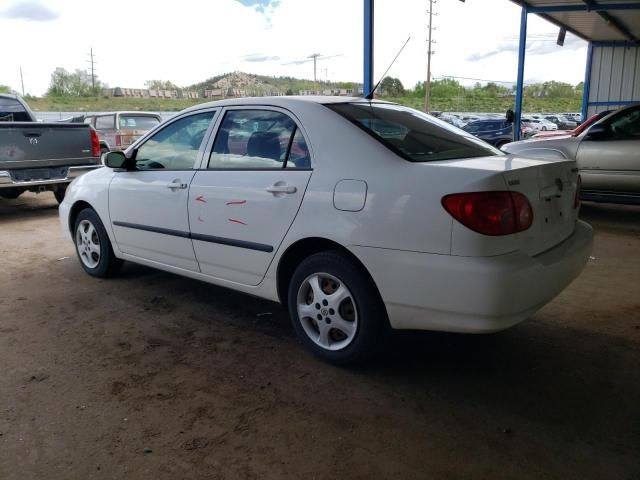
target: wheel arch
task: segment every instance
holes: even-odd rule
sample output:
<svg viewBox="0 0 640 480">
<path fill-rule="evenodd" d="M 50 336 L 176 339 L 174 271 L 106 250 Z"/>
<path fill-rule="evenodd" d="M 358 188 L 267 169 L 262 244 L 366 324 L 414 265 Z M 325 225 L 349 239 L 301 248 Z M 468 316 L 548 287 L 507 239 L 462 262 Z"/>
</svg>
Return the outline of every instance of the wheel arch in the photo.
<svg viewBox="0 0 640 480">
<path fill-rule="evenodd" d="M 68 221 L 68 227 L 71 234 L 74 235 L 74 230 L 76 219 L 80 212 L 86 208 L 90 208 L 95 211 L 96 211 L 94 207 L 86 201 L 82 200 L 77 200 L 72 206 L 69 212 Z"/>
<path fill-rule="evenodd" d="M 309 237 L 297 241 L 290 245 L 280 257 L 276 274 L 278 298 L 283 305 L 287 305 L 288 287 L 290 281 L 296 269 L 300 262 L 311 255 L 325 251 L 336 251 L 345 255 L 354 262 L 374 289 L 382 305 L 384 306 L 377 284 L 366 267 L 356 255 L 344 246 L 334 241 L 321 237 Z"/>
</svg>

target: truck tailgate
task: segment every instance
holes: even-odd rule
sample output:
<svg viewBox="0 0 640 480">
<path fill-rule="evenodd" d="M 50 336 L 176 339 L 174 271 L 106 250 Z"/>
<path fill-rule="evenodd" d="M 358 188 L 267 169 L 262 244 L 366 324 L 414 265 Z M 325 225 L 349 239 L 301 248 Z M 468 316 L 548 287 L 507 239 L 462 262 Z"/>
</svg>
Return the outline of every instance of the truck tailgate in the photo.
<svg viewBox="0 0 640 480">
<path fill-rule="evenodd" d="M 0 122 L 0 170 L 30 169 L 95 164 L 99 162 L 99 158 L 92 156 L 92 148 L 90 126 L 82 124 L 57 123 L 13 122 L 5 123 Z"/>
</svg>

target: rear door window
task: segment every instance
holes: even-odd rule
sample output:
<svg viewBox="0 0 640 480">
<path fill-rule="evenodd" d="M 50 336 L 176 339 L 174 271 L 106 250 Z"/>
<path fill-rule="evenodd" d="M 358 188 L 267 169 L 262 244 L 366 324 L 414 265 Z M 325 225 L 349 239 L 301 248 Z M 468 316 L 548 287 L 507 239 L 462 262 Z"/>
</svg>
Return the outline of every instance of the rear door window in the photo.
<svg viewBox="0 0 640 480">
<path fill-rule="evenodd" d="M 10 98 L 0 98 L 0 121 L 30 122 L 32 120 L 29 114 L 21 103 L 17 100 Z"/>
<path fill-rule="evenodd" d="M 217 133 L 207 168 L 214 169 L 257 169 L 310 168 L 309 151 L 303 136 L 293 119 L 283 113 L 275 111 L 243 109 L 244 110 L 230 110 L 226 113 Z"/>
<path fill-rule="evenodd" d="M 325 104 L 326 106 L 366 132 L 372 137 L 403 158 L 413 162 L 423 162 L 485 156 L 504 155 L 499 150 L 470 135 L 466 135 L 458 129 L 425 113 L 395 104 L 358 102 L 358 103 Z"/>
</svg>

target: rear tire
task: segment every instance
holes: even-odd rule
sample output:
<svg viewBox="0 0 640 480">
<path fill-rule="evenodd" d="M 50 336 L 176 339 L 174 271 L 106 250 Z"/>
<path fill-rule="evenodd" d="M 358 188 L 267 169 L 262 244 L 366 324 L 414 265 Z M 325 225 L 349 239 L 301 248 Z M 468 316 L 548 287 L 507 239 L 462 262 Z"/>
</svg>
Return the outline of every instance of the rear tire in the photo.
<svg viewBox="0 0 640 480">
<path fill-rule="evenodd" d="M 334 250 L 315 254 L 302 261 L 293 274 L 288 289 L 288 306 L 294 329 L 305 347 L 312 353 L 323 360 L 338 365 L 362 363 L 369 359 L 381 350 L 388 332 L 388 322 L 385 308 L 375 287 L 362 268 L 345 255 Z"/>
<path fill-rule="evenodd" d="M 66 185 L 62 187 L 59 187 L 55 190 L 53 191 L 56 201 L 60 204 L 63 202 L 65 195 L 67 187 Z"/>
<path fill-rule="evenodd" d="M 24 190 L 18 189 L 2 189 L 4 190 L 0 190 L 0 196 L 3 198 L 11 200 L 16 199 L 23 193 L 24 193 Z"/>
<path fill-rule="evenodd" d="M 100 278 L 107 278 L 112 276 L 117 273 L 123 262 L 115 256 L 112 246 L 103 224 L 98 215 L 92 208 L 86 208 L 79 213 L 76 219 L 74 227 L 73 236 L 77 254 L 82 267 L 89 275 Z"/>
</svg>

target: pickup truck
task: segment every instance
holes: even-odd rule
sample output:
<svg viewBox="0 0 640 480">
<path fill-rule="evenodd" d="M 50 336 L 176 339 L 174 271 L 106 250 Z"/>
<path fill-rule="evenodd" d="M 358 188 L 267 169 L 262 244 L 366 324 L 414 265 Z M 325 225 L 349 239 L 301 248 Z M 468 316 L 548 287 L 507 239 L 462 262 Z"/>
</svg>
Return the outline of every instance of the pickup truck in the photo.
<svg viewBox="0 0 640 480">
<path fill-rule="evenodd" d="M 75 177 L 102 166 L 100 162 L 100 146 L 97 132 L 90 125 L 69 123 L 39 123 L 27 104 L 18 96 L 0 93 L 0 197 L 14 199 L 26 191 L 52 191 L 59 203 L 63 200 L 66 187 Z"/>
</svg>

